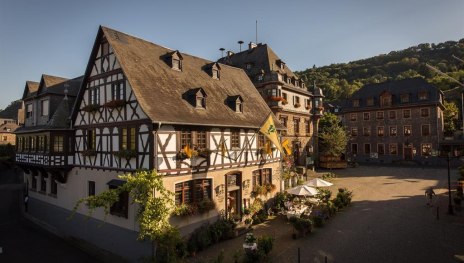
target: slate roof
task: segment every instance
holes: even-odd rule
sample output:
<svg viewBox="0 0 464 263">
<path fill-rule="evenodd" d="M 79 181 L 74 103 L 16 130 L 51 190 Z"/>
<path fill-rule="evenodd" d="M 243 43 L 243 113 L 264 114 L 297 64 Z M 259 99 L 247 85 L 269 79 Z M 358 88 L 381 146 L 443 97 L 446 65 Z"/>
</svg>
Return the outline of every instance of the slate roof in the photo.
<svg viewBox="0 0 464 263">
<path fill-rule="evenodd" d="M 24 99 L 35 96 L 39 87 L 39 83 L 38 82 L 30 81 L 26 81 L 25 89 L 24 90 L 22 99 L 24 100 Z"/>
<path fill-rule="evenodd" d="M 423 105 L 441 103 L 440 98 L 440 94 L 444 95 L 439 89 L 433 86 L 422 78 L 417 77 L 395 81 L 389 81 L 381 83 L 371 84 L 367 84 L 354 93 L 350 99 L 344 102 L 343 111 L 358 110 L 364 108 L 380 108 L 379 96 L 384 92 L 389 92 L 392 96 L 392 107 L 399 106 Z M 421 91 L 427 91 L 428 95 L 428 100 L 418 100 L 418 94 Z M 402 94 L 410 94 L 409 103 L 400 103 L 400 98 Z M 354 108 L 352 106 L 352 100 L 360 99 L 360 107 Z M 372 98 L 374 98 L 374 106 L 367 106 L 366 103 L 367 98 Z"/>
<path fill-rule="evenodd" d="M 169 56 L 174 50 L 163 47 L 133 36 L 105 27 L 101 26 L 94 48 L 93 55 L 103 33 L 112 47 L 124 73 L 142 109 L 154 123 L 173 124 L 256 128 L 260 127 L 271 111 L 243 70 L 225 65 L 220 65 L 220 80 L 211 78 L 211 67 L 215 62 L 182 53 L 182 71 L 174 70 L 170 67 Z M 196 109 L 185 96 L 192 90 L 202 88 L 207 95 L 206 104 L 206 109 Z M 243 113 L 237 113 L 230 108 L 227 103 L 227 97 L 241 95 L 243 99 L 244 108 Z M 86 73 L 88 76 L 93 62 L 90 60 Z M 83 95 L 84 85 L 79 96 Z"/>
</svg>

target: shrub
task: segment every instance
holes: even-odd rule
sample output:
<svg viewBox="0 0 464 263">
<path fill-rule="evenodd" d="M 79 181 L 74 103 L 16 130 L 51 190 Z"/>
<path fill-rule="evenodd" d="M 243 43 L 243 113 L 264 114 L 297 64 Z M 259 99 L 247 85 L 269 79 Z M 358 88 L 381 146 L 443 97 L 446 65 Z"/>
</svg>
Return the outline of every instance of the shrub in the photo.
<svg viewBox="0 0 464 263">
<path fill-rule="evenodd" d="M 263 252 L 265 254 L 263 255 L 268 255 L 271 251 L 273 247 L 274 242 L 274 238 L 270 236 L 262 236 L 257 239 L 258 250 Z"/>
<path fill-rule="evenodd" d="M 310 219 L 300 218 L 295 217 L 291 217 L 290 220 L 295 230 L 299 232 L 300 234 L 304 235 L 311 232 L 313 223 L 312 222 Z"/>
<path fill-rule="evenodd" d="M 204 199 L 197 204 L 198 210 L 199 214 L 207 212 L 215 208 L 215 203 L 211 199 L 207 198 L 205 199 Z"/>
<path fill-rule="evenodd" d="M 275 195 L 274 200 L 275 208 L 278 209 L 282 208 L 284 207 L 284 203 L 288 200 L 288 195 L 287 195 L 283 192 L 279 192 Z"/>
<path fill-rule="evenodd" d="M 313 217 L 314 226 L 317 227 L 323 227 L 324 223 L 324 219 L 322 214 L 318 214 Z"/>
<path fill-rule="evenodd" d="M 335 173 L 329 172 L 330 173 L 326 173 L 322 175 L 322 179 L 325 179 L 323 180 L 328 179 L 335 178 L 337 177 Z"/>
<path fill-rule="evenodd" d="M 338 189 L 339 192 L 337 194 L 337 199 L 341 199 L 340 200 L 343 206 L 346 206 L 350 204 L 351 202 L 352 196 L 352 192 L 347 190 L 346 188 L 342 188 Z"/>
</svg>

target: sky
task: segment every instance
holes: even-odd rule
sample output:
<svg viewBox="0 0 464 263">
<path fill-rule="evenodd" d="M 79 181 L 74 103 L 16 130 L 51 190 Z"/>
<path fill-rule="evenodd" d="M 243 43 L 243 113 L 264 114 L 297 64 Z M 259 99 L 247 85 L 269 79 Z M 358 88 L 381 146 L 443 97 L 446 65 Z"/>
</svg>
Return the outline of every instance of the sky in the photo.
<svg viewBox="0 0 464 263">
<path fill-rule="evenodd" d="M 212 0 L 173 0 L 169 1 L 153 0 L 40 0 L 0 0 L 0 109 L 5 108 L 10 102 L 21 98 L 27 80 L 39 82 L 42 74 L 73 78 L 84 74 L 99 25 L 103 25 L 175 50 L 214 61 L 222 57 L 219 48 L 239 52 L 239 40 L 245 41 L 242 51 L 250 41 L 268 44 L 293 71 L 303 70 L 314 65 L 318 67 L 338 63 L 344 63 L 414 46 L 423 43 L 437 43 L 464 38 L 464 0 L 328 0 L 324 1 L 306 0 L 236 0 L 232 1 Z"/>
</svg>

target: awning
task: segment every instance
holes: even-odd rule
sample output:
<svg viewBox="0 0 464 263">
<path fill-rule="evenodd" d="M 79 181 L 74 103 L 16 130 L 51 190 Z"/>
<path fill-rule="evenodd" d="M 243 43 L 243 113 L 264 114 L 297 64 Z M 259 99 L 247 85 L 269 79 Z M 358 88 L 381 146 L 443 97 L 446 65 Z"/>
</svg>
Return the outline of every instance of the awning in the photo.
<svg viewBox="0 0 464 263">
<path fill-rule="evenodd" d="M 108 183 L 107 181 L 107 185 L 112 186 L 118 187 L 123 185 L 127 182 L 126 181 L 115 179 L 110 180 Z"/>
</svg>

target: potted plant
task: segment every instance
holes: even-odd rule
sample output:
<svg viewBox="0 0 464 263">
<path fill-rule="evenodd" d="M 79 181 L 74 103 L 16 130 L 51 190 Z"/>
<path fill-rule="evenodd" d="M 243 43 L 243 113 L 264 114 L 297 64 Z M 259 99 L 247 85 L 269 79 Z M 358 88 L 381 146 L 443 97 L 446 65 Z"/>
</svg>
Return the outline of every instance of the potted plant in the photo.
<svg viewBox="0 0 464 263">
<path fill-rule="evenodd" d="M 90 104 L 85 106 L 80 110 L 87 112 L 92 112 L 97 111 L 100 107 L 99 105 L 95 104 Z"/>
<path fill-rule="evenodd" d="M 137 152 L 135 150 L 127 149 L 123 149 L 113 153 L 114 156 L 121 158 L 129 159 L 133 158 L 137 156 Z"/>
<path fill-rule="evenodd" d="M 295 103 L 294 106 L 296 108 L 298 108 L 302 105 L 299 103 Z"/>
<path fill-rule="evenodd" d="M 201 214 L 209 211 L 215 208 L 215 202 L 208 198 L 205 198 L 197 204 L 198 210 L 199 213 Z"/>
<path fill-rule="evenodd" d="M 283 105 L 287 105 L 288 103 L 288 101 L 284 99 L 283 98 L 282 103 Z"/>
<path fill-rule="evenodd" d="M 104 107 L 109 108 L 115 108 L 124 106 L 126 103 L 126 101 L 121 99 L 116 99 L 109 101 L 104 104 Z"/>
</svg>

